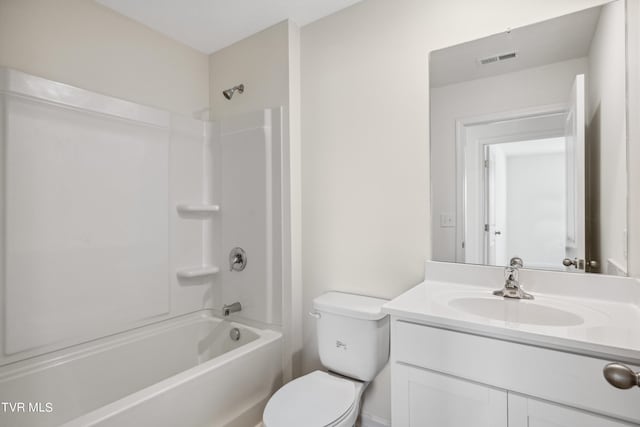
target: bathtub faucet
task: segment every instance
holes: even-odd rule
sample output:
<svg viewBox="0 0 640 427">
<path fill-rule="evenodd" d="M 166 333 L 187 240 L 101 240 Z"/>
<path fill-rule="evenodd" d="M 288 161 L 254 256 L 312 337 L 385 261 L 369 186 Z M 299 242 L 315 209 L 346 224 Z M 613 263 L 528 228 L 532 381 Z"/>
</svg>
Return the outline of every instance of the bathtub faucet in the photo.
<svg viewBox="0 0 640 427">
<path fill-rule="evenodd" d="M 226 303 L 223 307 L 223 314 L 225 317 L 230 315 L 232 313 L 241 311 L 242 307 L 240 303 L 241 302 L 235 302 L 227 306 Z"/>
</svg>

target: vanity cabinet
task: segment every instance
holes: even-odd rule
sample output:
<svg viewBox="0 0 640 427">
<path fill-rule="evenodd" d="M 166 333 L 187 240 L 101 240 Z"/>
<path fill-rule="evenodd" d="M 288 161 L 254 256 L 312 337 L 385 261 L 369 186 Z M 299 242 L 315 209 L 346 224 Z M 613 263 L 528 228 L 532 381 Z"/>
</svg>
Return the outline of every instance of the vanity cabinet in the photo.
<svg viewBox="0 0 640 427">
<path fill-rule="evenodd" d="M 397 382 L 402 385 L 397 390 L 397 398 L 401 404 L 394 406 L 394 425 L 413 427 L 469 427 L 629 427 L 631 424 L 560 405 L 550 403 L 470 381 L 407 365 L 400 364 L 394 368 Z"/>
<path fill-rule="evenodd" d="M 508 426 L 507 413 L 508 400 L 506 391 L 408 365 L 399 364 L 393 367 L 393 398 L 396 402 L 393 407 L 393 426 L 421 427 L 434 426 L 440 427 L 459 426 L 490 427 L 504 427 Z"/>
<path fill-rule="evenodd" d="M 508 393 L 508 423 L 509 427 L 627 427 L 634 425 L 620 421 L 568 407 L 551 403 L 512 393 Z"/>
<path fill-rule="evenodd" d="M 439 328 L 392 317 L 391 375 L 392 381 L 392 426 L 397 427 L 593 427 L 618 427 L 640 425 L 640 388 L 620 390 L 609 385 L 603 377 L 602 370 L 607 363 L 613 361 L 472 334 L 464 332 Z"/>
</svg>

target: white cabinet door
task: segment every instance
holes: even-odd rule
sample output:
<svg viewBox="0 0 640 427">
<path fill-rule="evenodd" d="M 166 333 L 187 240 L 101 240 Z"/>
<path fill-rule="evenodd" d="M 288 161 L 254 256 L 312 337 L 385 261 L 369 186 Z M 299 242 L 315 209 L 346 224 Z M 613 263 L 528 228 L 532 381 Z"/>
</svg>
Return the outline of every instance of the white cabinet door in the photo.
<svg viewBox="0 0 640 427">
<path fill-rule="evenodd" d="M 507 395 L 506 391 L 463 380 L 453 377 L 418 368 L 397 363 L 393 365 L 392 384 L 392 407 L 393 419 L 392 426 L 397 427 L 423 427 L 427 426 L 440 427 L 507 427 Z"/>
<path fill-rule="evenodd" d="M 509 427 L 628 427 L 638 424 L 630 424 L 586 412 L 580 410 L 538 400 L 515 394 L 509 393 L 508 400 L 509 410 L 508 423 Z"/>
</svg>

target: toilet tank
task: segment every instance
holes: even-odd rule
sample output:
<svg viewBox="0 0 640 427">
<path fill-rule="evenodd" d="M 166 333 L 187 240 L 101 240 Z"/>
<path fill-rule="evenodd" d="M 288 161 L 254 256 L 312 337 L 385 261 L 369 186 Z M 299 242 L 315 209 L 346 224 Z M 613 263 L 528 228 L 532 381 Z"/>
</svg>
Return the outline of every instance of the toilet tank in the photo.
<svg viewBox="0 0 640 427">
<path fill-rule="evenodd" d="M 382 306 L 387 300 L 365 296 L 332 291 L 324 294 L 314 299 L 313 304 L 317 319 L 317 335 L 319 355 L 323 365 L 331 371 L 363 381 L 371 381 L 385 365 L 389 356 L 389 316 L 382 312 Z"/>
</svg>

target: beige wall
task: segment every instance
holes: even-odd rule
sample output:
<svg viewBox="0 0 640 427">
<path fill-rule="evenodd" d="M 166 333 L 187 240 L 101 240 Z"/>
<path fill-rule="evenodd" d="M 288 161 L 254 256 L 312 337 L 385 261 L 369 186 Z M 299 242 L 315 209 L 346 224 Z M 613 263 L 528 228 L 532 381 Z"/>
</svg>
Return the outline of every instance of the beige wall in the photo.
<svg viewBox="0 0 640 427">
<path fill-rule="evenodd" d="M 389 298 L 395 297 L 423 279 L 423 262 L 430 257 L 428 158 L 429 106 L 427 59 L 429 51 L 603 3 L 599 0 L 490 0 L 479 2 L 464 0 L 368 0 L 302 28 L 302 211 L 304 312 L 310 310 L 312 299 L 329 288 Z M 365 401 L 363 411 L 384 420 L 390 420 L 388 376 L 386 370 L 374 384 Z M 305 318 L 303 366 L 307 371 L 318 367 L 313 319 Z"/>
<path fill-rule="evenodd" d="M 208 69 L 207 56 L 88 0 L 0 0 L 0 66 L 9 67 L 49 79 L 143 104 L 190 115 L 197 110 L 208 107 Z"/>
<path fill-rule="evenodd" d="M 627 21 L 630 25 L 627 40 L 628 46 L 627 79 L 628 101 L 626 125 L 627 123 L 628 146 L 627 150 L 628 188 L 629 193 L 628 198 L 628 242 L 640 242 L 640 168 L 636 167 L 640 164 L 640 121 L 636 119 L 640 116 L 640 0 L 627 0 Z M 628 244 L 628 271 L 630 276 L 640 277 L 640 244 Z"/>
<path fill-rule="evenodd" d="M 598 194 L 591 202 L 594 206 L 593 212 L 598 225 L 595 229 L 593 239 L 598 243 L 591 257 L 599 262 L 601 272 L 611 274 L 627 274 L 627 251 L 625 234 L 627 230 L 627 162 L 626 97 L 625 67 L 626 63 L 625 40 L 625 5 L 623 1 L 616 1 L 603 8 L 591 45 L 589 56 L 589 70 L 587 76 L 587 144 L 587 149 L 592 148 L 595 167 L 594 180 L 587 183 L 588 194 Z"/>
<path fill-rule="evenodd" d="M 209 59 L 210 69 L 210 102 L 212 119 L 216 120 L 230 115 L 253 111 L 260 109 L 281 106 L 288 107 L 289 99 L 289 24 L 285 21 L 264 30 L 210 55 Z M 245 90 L 244 94 L 236 94 L 231 100 L 227 100 L 222 94 L 223 90 L 236 86 L 241 83 L 245 84 Z"/>
<path fill-rule="evenodd" d="M 283 160 L 284 169 L 288 164 L 290 181 L 288 192 L 290 198 L 287 202 L 285 193 L 284 205 L 289 205 L 289 225 L 288 236 L 285 229 L 286 238 L 290 243 L 290 266 L 284 265 L 285 271 L 288 266 L 291 272 L 290 293 L 287 297 L 287 284 L 285 281 L 285 301 L 291 301 L 290 307 L 285 306 L 283 316 L 291 321 L 289 341 L 287 351 L 292 354 L 292 361 L 291 372 L 295 378 L 302 373 L 302 338 L 303 332 L 302 315 L 303 286 L 302 277 L 302 220 L 301 199 L 302 195 L 301 160 L 301 87 L 300 29 L 294 22 L 289 22 L 289 149 Z M 287 222 L 285 217 L 285 228 Z"/>
</svg>

